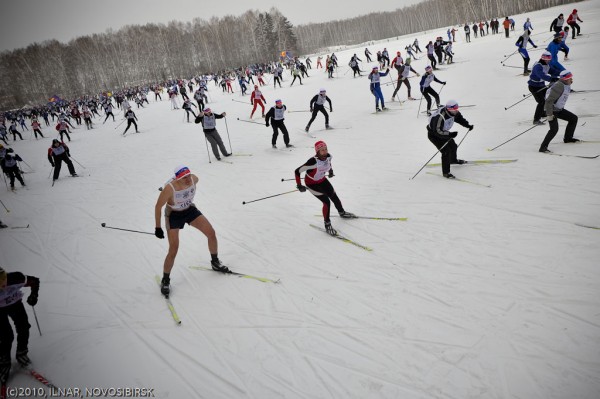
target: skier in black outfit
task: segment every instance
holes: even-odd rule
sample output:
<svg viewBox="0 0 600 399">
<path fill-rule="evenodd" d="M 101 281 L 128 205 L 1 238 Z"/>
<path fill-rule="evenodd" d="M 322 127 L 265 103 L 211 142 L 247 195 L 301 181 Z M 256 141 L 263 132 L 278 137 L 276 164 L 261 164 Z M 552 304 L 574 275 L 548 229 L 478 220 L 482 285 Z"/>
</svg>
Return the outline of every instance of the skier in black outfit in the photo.
<svg viewBox="0 0 600 399">
<path fill-rule="evenodd" d="M 366 57 L 367 61 L 368 62 L 372 62 L 371 56 L 370 58 L 371 52 L 367 49 L 369 48 L 365 48 L 365 52 L 364 53 Z"/>
<path fill-rule="evenodd" d="M 431 115 L 430 111 L 431 107 L 431 96 L 433 96 L 436 102 L 437 107 L 441 106 L 440 105 L 440 99 L 438 94 L 430 85 L 433 81 L 437 82 L 443 85 L 447 84 L 437 79 L 433 73 L 433 70 L 431 66 L 427 66 L 425 69 L 426 73 L 422 77 L 420 83 L 420 90 L 422 94 L 425 98 L 427 102 L 427 114 Z"/>
<path fill-rule="evenodd" d="M 1 385 L 6 386 L 10 372 L 11 366 L 11 350 L 14 339 L 14 333 L 9 321 L 9 317 L 11 318 L 15 327 L 17 338 L 16 359 L 21 367 L 25 367 L 29 366 L 31 362 L 28 356 L 29 328 L 31 327 L 28 321 L 28 317 L 22 301 L 23 295 L 21 288 L 28 287 L 32 290 L 26 302 L 31 306 L 35 306 L 38 302 L 39 284 L 39 279 L 33 276 L 25 275 L 19 272 L 13 272 L 7 273 L 4 269 L 0 268 L 0 381 Z"/>
<path fill-rule="evenodd" d="M 326 94 L 326 89 L 322 88 L 319 93 L 312 98 L 310 102 L 310 110 L 312 114 L 311 118 L 305 128 L 305 131 L 308 132 L 312 123 L 316 117 L 318 112 L 322 112 L 325 117 L 325 125 L 326 129 L 329 129 L 329 116 L 324 106 L 325 101 L 329 102 L 330 112 L 332 112 L 332 103 L 330 99 Z"/>
<path fill-rule="evenodd" d="M 48 150 L 48 159 L 54 169 L 53 181 L 57 180 L 59 176 L 61 168 L 61 165 L 63 161 L 67 164 L 71 176 L 77 176 L 73 164 L 69 158 L 70 156 L 70 152 L 68 146 L 63 142 L 61 142 L 57 139 L 53 139 L 52 146 Z"/>
<path fill-rule="evenodd" d="M 216 128 L 216 119 L 220 119 L 226 116 L 225 112 L 218 114 L 213 114 L 211 108 L 205 108 L 202 113 L 201 113 L 196 117 L 195 122 L 197 125 L 201 122 L 206 139 L 210 142 L 214 156 L 217 160 L 221 160 L 219 153 L 219 148 L 226 158 L 232 154 L 228 153 Z"/>
<path fill-rule="evenodd" d="M 125 116 L 127 119 L 127 126 L 124 132 L 123 131 L 123 136 L 124 136 L 132 124 L 135 126 L 135 130 L 137 134 L 139 132 L 138 127 L 136 122 L 137 118 L 137 117 L 131 108 L 130 108 L 126 111 Z"/>
<path fill-rule="evenodd" d="M 184 101 L 182 108 L 186 111 L 187 120 L 188 124 L 190 121 L 189 116 L 190 112 L 196 119 L 197 116 L 192 109 L 192 106 L 195 107 L 197 106 L 188 99 Z"/>
<path fill-rule="evenodd" d="M 14 190 L 15 179 L 19 181 L 23 187 L 26 186 L 20 171 L 19 166 L 17 162 L 22 161 L 21 157 L 17 154 L 13 154 L 7 151 L 5 155 L 0 161 L 0 165 L 3 173 L 5 173 L 9 178 L 11 189 Z"/>
<path fill-rule="evenodd" d="M 465 164 L 464 160 L 457 159 L 457 146 L 454 140 L 458 133 L 449 131 L 452 127 L 453 123 L 455 122 L 467 128 L 471 131 L 474 126 L 469 124 L 459 111 L 458 103 L 451 99 L 442 109 L 431 117 L 427 126 L 428 138 L 442 154 L 442 168 L 443 176 L 447 178 L 456 178 L 450 172 L 450 164 Z"/>
<path fill-rule="evenodd" d="M 281 130 L 282 134 L 283 134 L 284 142 L 287 148 L 294 146 L 289 143 L 289 137 L 287 129 L 284 123 L 284 114 L 287 108 L 279 98 L 275 102 L 275 106 L 270 108 L 265 117 L 267 128 L 271 124 L 273 129 L 272 144 L 272 148 L 277 148 L 276 143 L 278 135 L 278 131 Z"/>
</svg>

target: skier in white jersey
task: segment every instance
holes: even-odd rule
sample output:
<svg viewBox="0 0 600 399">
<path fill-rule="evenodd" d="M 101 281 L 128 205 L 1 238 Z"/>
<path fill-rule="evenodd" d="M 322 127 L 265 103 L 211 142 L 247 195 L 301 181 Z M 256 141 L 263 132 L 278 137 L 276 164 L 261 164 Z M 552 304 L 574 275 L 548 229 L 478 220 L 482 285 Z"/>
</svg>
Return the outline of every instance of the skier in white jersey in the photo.
<svg viewBox="0 0 600 399">
<path fill-rule="evenodd" d="M 218 243 L 215 231 L 205 216 L 198 210 L 193 202 L 199 178 L 190 172 L 189 168 L 185 166 L 177 166 L 174 171 L 174 175 L 162 189 L 155 206 L 155 236 L 162 240 L 165 236 L 161 224 L 161 210 L 166 204 L 165 213 L 165 222 L 169 247 L 163 266 L 163 277 L 161 283 L 161 293 L 167 297 L 170 292 L 170 275 L 179 246 L 179 233 L 186 223 L 201 231 L 208 238 L 208 248 L 211 255 L 211 263 L 213 270 L 229 274 L 229 269 L 218 260 Z"/>
</svg>

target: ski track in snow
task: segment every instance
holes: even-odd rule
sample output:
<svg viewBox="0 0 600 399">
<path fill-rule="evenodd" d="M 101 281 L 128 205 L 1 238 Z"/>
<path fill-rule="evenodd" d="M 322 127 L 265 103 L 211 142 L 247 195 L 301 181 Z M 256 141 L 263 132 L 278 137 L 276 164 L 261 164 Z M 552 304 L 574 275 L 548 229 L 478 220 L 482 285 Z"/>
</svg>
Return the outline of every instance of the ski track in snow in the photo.
<svg viewBox="0 0 600 399">
<path fill-rule="evenodd" d="M 209 82 L 210 106 L 216 112 L 228 111 L 228 120 L 216 120 L 218 130 L 227 148 L 253 157 L 230 157 L 228 165 L 209 157 L 199 125 L 182 121 L 182 112 L 172 112 L 166 99 L 137 110 L 141 133 L 122 139 L 120 123 L 94 118 L 94 130 L 75 129 L 69 143 L 79 178 L 71 179 L 65 166 L 53 188 L 45 155 L 54 133 L 52 126 L 42 128 L 48 138 L 9 143 L 35 172 L 25 174 L 27 189 L 0 193 L 0 198 L 10 210 L 1 217 L 10 227 L 30 225 L 27 229 L 0 229 L 0 263 L 7 271 L 18 270 L 41 278 L 40 300 L 36 310 L 44 336 L 38 336 L 30 306 L 30 354 L 36 369 L 58 386 L 151 386 L 160 398 L 452 398 L 596 399 L 600 390 L 599 231 L 576 225 L 599 227 L 600 182 L 599 160 L 549 156 L 537 152 L 549 125 L 537 127 L 491 152 L 485 151 L 530 128 L 534 104 L 530 98 L 506 111 L 527 92 L 526 81 L 497 63 L 511 51 L 525 16 L 542 30 L 559 14 L 575 6 L 584 20 L 583 33 L 600 31 L 600 0 L 593 0 L 516 16 L 517 29 L 507 41 L 503 33 L 463 42 L 461 27 L 454 47 L 456 64 L 435 74 L 447 83 L 440 98 L 477 106 L 460 110 L 475 127 L 457 151 L 460 159 L 519 159 L 510 165 L 452 166 L 452 173 L 462 179 L 493 185 L 489 189 L 427 175 L 426 170 L 409 180 L 436 151 L 426 137 L 426 118 L 418 114 L 419 101 L 391 102 L 392 84 L 381 87 L 392 111 L 384 119 L 372 114 L 374 102 L 366 79 L 337 73 L 334 80 L 315 68 L 301 86 L 262 89 L 269 106 L 280 97 L 290 110 L 305 110 L 320 87 L 326 87 L 335 111 L 329 113 L 332 130 L 324 130 L 324 116 L 319 113 L 308 136 L 303 130 L 311 115 L 307 112 L 285 114 L 293 150 L 285 150 L 281 133 L 275 150 L 271 148 L 272 129 L 235 119 L 249 117 L 249 98 L 223 93 Z M 187 225 L 180 235 L 180 247 L 172 274 L 172 302 L 183 323 L 177 327 L 153 277 L 161 272 L 169 242 L 153 237 L 155 200 L 175 165 L 185 163 L 200 178 L 195 203 L 217 231 L 220 259 L 236 272 L 282 280 L 276 285 L 188 267 L 211 265 L 205 237 Z M 292 172 L 314 154 L 316 140 L 326 140 L 336 176 L 330 180 L 347 211 L 366 216 L 407 217 L 407 222 L 332 218 L 332 224 L 345 236 L 374 250 L 370 253 L 310 228 L 309 224 L 322 225 L 321 203 L 309 193 L 292 193 L 243 205 L 247 201 L 296 189 Z M 568 40 L 575 90 L 600 89 L 595 57 L 600 35 Z M 566 108 L 579 116 L 576 138 L 598 142 L 598 93 L 571 94 Z M 562 144 L 565 121 L 559 121 L 559 132 L 549 149 L 565 155 L 598 155 L 600 144 Z M 443 28 L 369 45 L 372 53 L 386 46 L 392 53 L 418 38 L 422 45 L 447 30 Z M 342 63 L 365 45 L 333 49 Z M 17 373 L 10 380 L 16 386 L 40 386 L 30 377 Z M 99 224 L 148 232 L 140 234 L 103 228 Z M 413 68 L 421 73 L 428 60 L 413 61 Z M 532 38 L 542 48 L 549 33 Z M 461 141 L 467 130 L 455 124 Z M 521 64 L 516 54 L 507 63 Z M 540 53 L 532 52 L 531 66 Z"/>
</svg>

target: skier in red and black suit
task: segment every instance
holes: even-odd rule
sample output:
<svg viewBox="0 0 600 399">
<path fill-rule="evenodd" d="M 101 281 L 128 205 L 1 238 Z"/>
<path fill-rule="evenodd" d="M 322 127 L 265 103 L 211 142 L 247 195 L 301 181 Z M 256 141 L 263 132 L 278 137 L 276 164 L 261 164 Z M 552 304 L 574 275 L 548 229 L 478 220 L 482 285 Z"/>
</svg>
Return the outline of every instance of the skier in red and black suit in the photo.
<svg viewBox="0 0 600 399">
<path fill-rule="evenodd" d="M 73 164 L 69 158 L 70 156 L 70 152 L 68 146 L 63 142 L 61 142 L 57 139 L 53 139 L 52 146 L 48 150 L 48 159 L 54 169 L 53 181 L 57 180 L 61 169 L 62 162 L 64 161 L 67 165 L 71 176 L 77 176 Z"/>
<path fill-rule="evenodd" d="M 306 163 L 302 165 L 295 170 L 295 178 L 299 192 L 305 192 L 307 188 L 316 197 L 323 203 L 322 213 L 323 213 L 325 228 L 328 234 L 335 236 L 338 232 L 331 226 L 330 217 L 330 200 L 333 202 L 341 218 L 356 218 L 354 214 L 345 211 L 333 187 L 327 179 L 327 175 L 331 179 L 334 175 L 331 163 L 332 157 L 328 152 L 326 143 L 322 141 L 315 142 L 316 155 L 308 159 Z M 306 171 L 305 178 L 305 186 L 301 184 L 301 173 Z"/>
</svg>

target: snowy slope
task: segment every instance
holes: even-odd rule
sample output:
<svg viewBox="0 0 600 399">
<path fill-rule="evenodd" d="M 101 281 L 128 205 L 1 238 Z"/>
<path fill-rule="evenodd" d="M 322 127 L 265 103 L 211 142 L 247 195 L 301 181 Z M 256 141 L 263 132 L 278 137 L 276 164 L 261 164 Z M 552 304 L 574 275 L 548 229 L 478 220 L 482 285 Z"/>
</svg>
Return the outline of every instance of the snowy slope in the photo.
<svg viewBox="0 0 600 399">
<path fill-rule="evenodd" d="M 167 100 L 137 111 L 141 133 L 121 136 L 123 125 L 95 120 L 95 130 L 75 129 L 70 146 L 81 178 L 62 177 L 52 188 L 46 154 L 54 130 L 45 127 L 46 140 L 17 142 L 13 147 L 36 172 L 25 175 L 29 188 L 0 194 L 10 212 L 0 216 L 6 224 L 30 228 L 0 230 L 0 265 L 41 277 L 40 303 L 36 308 L 43 336 L 39 337 L 30 307 L 30 354 L 36 369 L 60 387 L 149 387 L 158 398 L 600 398 L 600 272 L 598 268 L 600 232 L 576 224 L 600 227 L 600 160 L 543 155 L 537 152 L 548 127 L 538 127 L 494 151 L 486 151 L 530 127 L 534 108 L 532 98 L 507 111 L 503 110 L 529 92 L 520 69 L 501 66 L 501 59 L 515 50 L 516 36 L 490 35 L 465 44 L 460 33 L 454 65 L 443 65 L 437 76 L 448 83 L 440 97 L 474 105 L 461 111 L 475 127 L 458 150 L 460 159 L 519 159 L 507 165 L 453 166 L 455 176 L 493 186 L 486 187 L 442 179 L 425 172 L 441 173 L 440 168 L 427 168 L 413 180 L 409 180 L 436 151 L 426 137 L 426 117 L 416 115 L 420 102 L 387 103 L 396 110 L 373 116 L 374 101 L 365 78 L 353 79 L 345 66 L 354 51 L 362 58 L 364 47 L 337 52 L 341 66 L 334 80 L 314 68 L 303 86 L 293 85 L 287 72 L 283 89 L 264 88 L 269 105 L 280 97 L 290 110 L 307 110 L 310 98 L 324 86 L 333 102 L 332 126 L 352 128 L 323 131 L 323 117 L 319 114 L 311 132 L 328 143 L 336 175 L 331 181 L 348 211 L 367 216 L 408 217 L 408 222 L 332 219 L 335 227 L 347 237 L 374 249 L 370 253 L 309 228 L 310 223 L 321 225 L 320 202 L 308 193 L 294 193 L 246 205 L 242 202 L 295 189 L 295 182 L 281 182 L 312 155 L 314 140 L 303 132 L 309 113 L 288 113 L 286 121 L 295 150 L 271 150 L 271 128 L 236 120 L 250 117 L 249 97 L 222 94 L 219 87 L 209 86 L 213 110 L 229 114 L 216 124 L 228 147 L 228 133 L 234 152 L 253 155 L 227 158 L 234 163 L 209 162 L 200 126 L 182 122 L 183 111 L 171 111 Z M 183 323 L 175 325 L 153 277 L 161 273 L 168 242 L 150 236 L 102 228 L 100 224 L 152 233 L 157 190 L 180 162 L 186 164 L 201 178 L 196 203 L 218 232 L 220 258 L 235 271 L 281 280 L 278 285 L 188 268 L 210 264 L 204 235 L 186 226 L 172 277 L 172 301 Z M 573 89 L 600 89 L 595 59 L 600 39 L 600 0 L 595 0 L 515 17 L 518 29 L 529 16 L 535 29 L 532 39 L 542 47 L 550 40 L 549 24 L 560 13 L 579 8 L 584 36 L 568 41 L 571 61 L 564 63 L 574 74 Z M 572 94 L 566 107 L 580 116 L 575 138 L 599 141 L 598 93 Z M 564 154 L 600 155 L 600 144 L 562 144 L 563 122 L 551 150 Z M 371 46 L 372 53 L 385 47 L 393 54 L 417 37 L 423 46 L 446 29 Z M 13 386 L 41 386 L 27 375 L 14 374 Z M 521 67 L 522 61 L 515 54 L 505 64 Z M 415 61 L 413 67 L 422 74 L 426 59 Z M 413 96 L 419 97 L 417 77 L 412 79 Z M 387 101 L 393 88 L 384 86 Z M 458 126 L 460 141 L 466 131 Z"/>
</svg>

